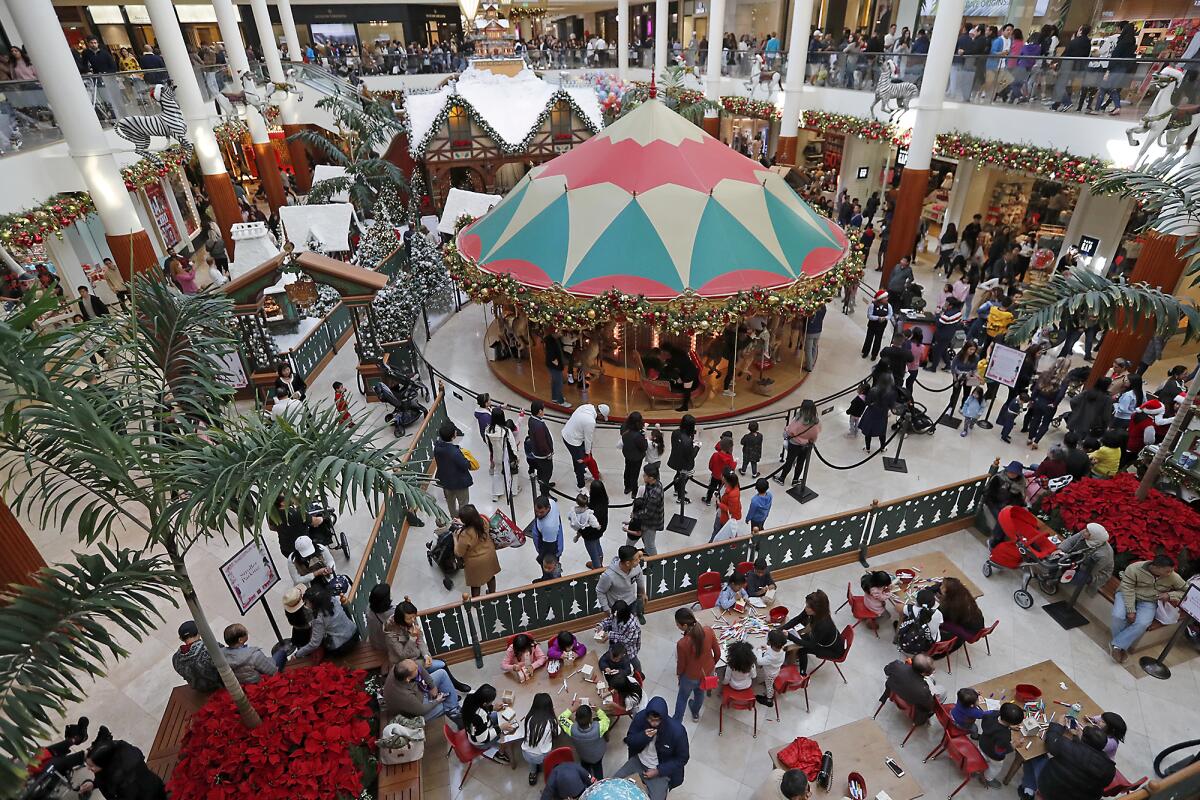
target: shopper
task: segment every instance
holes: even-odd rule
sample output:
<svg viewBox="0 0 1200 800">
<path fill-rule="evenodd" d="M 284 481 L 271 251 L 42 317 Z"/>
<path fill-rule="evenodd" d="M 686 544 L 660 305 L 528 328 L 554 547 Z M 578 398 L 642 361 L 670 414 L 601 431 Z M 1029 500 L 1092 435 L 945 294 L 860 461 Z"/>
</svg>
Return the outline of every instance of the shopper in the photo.
<svg viewBox="0 0 1200 800">
<path fill-rule="evenodd" d="M 682 635 L 676 644 L 677 676 L 679 685 L 673 719 L 677 723 L 682 723 L 685 706 L 690 707 L 692 720 L 698 723 L 705 696 L 706 687 L 710 689 L 716 687 L 715 664 L 722 656 L 722 652 L 712 628 L 700 623 L 689 608 L 679 608 L 674 615 L 675 625 Z M 665 702 L 661 713 L 665 715 Z"/>
<path fill-rule="evenodd" d="M 460 507 L 458 517 L 464 527 L 455 534 L 455 555 L 463 559 L 466 581 L 472 597 L 479 596 L 485 584 L 489 593 L 496 592 L 496 576 L 501 570 L 494 544 L 490 536 L 488 521 L 481 516 L 474 505 L 468 504 Z"/>
<path fill-rule="evenodd" d="M 591 457 L 596 426 L 598 422 L 607 419 L 610 410 L 608 405 L 603 403 L 596 405 L 585 403 L 576 408 L 564 426 L 561 435 L 564 443 L 570 454 L 576 478 L 578 491 L 585 487 L 585 461 Z"/>
</svg>

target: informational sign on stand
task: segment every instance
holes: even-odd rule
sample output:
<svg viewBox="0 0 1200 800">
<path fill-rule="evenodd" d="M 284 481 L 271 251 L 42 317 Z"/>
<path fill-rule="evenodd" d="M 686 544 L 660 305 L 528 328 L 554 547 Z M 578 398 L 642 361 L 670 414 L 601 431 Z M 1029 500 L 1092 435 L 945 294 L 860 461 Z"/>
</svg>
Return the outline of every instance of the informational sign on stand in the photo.
<svg viewBox="0 0 1200 800">
<path fill-rule="evenodd" d="M 996 343 L 992 349 L 985 374 L 987 379 L 1012 388 L 1017 382 L 1020 371 L 1025 359 L 1025 353 L 1020 350 Z"/>
<path fill-rule="evenodd" d="M 240 610 L 243 615 L 257 602 L 265 597 L 267 593 L 280 579 L 270 556 L 261 540 L 255 538 L 221 566 L 221 572 Z"/>
<path fill-rule="evenodd" d="M 1200 584 L 1190 582 L 1188 588 L 1183 597 L 1180 603 L 1179 610 L 1194 619 L 1200 621 Z"/>
</svg>

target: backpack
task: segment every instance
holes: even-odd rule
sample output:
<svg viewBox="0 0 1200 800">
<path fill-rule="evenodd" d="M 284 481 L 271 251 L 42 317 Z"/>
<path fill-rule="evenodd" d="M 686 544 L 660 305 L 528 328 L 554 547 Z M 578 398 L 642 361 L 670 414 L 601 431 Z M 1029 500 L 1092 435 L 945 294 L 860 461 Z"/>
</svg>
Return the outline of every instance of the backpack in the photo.
<svg viewBox="0 0 1200 800">
<path fill-rule="evenodd" d="M 895 642 L 896 646 L 906 654 L 913 655 L 925 653 L 933 646 L 934 642 L 929 630 L 928 620 L 922 620 L 919 611 L 917 616 L 903 623 L 898 630 Z"/>
</svg>

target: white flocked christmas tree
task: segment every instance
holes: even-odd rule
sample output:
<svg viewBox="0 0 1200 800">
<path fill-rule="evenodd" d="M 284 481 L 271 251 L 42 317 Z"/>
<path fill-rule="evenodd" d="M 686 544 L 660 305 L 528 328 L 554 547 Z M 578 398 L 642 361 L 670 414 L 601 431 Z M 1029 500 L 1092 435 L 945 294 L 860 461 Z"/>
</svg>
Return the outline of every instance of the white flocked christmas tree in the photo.
<svg viewBox="0 0 1200 800">
<path fill-rule="evenodd" d="M 827 539 L 824 547 L 822 551 L 823 555 L 829 553 L 833 551 L 832 541 Z"/>
<path fill-rule="evenodd" d="M 811 543 L 806 545 L 804 553 L 802 554 L 802 558 L 811 558 L 813 555 L 813 549 Z M 791 552 L 789 549 L 785 555 L 785 564 L 790 560 L 790 556 Z"/>
</svg>

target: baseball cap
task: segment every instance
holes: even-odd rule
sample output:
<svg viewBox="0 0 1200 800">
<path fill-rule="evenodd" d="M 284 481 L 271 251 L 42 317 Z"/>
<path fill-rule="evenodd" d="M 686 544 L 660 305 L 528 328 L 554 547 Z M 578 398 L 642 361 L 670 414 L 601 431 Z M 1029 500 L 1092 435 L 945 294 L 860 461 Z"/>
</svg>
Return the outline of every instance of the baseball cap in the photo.
<svg viewBox="0 0 1200 800">
<path fill-rule="evenodd" d="M 192 620 L 187 620 L 180 625 L 177 632 L 181 641 L 198 635 L 199 632 L 196 623 Z"/>
<path fill-rule="evenodd" d="M 296 552 L 302 557 L 306 558 L 314 554 L 316 550 L 311 538 L 307 536 L 301 536 L 296 539 L 294 544 Z"/>
</svg>

